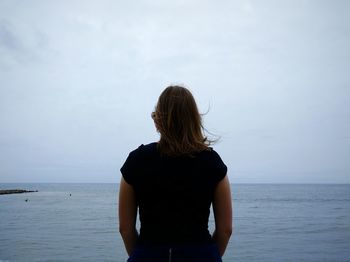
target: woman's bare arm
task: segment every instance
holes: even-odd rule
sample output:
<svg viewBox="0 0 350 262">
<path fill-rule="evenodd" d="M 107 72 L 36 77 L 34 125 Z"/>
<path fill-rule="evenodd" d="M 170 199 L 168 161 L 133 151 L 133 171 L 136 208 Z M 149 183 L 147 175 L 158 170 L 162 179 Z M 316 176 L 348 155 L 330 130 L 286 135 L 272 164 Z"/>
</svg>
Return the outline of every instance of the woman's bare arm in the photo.
<svg viewBox="0 0 350 262">
<path fill-rule="evenodd" d="M 119 193 L 119 230 L 124 242 L 125 247 L 129 256 L 130 256 L 135 246 L 138 237 L 138 233 L 136 229 L 137 205 L 135 193 L 133 187 L 126 182 L 123 177 L 121 179 Z"/>
<path fill-rule="evenodd" d="M 213 239 L 218 246 L 221 257 L 224 255 L 228 242 L 232 233 L 232 208 L 231 193 L 229 181 L 226 174 L 225 178 L 220 181 L 217 186 L 214 193 L 213 206 L 214 215 L 215 219 L 215 230 L 213 234 Z"/>
</svg>

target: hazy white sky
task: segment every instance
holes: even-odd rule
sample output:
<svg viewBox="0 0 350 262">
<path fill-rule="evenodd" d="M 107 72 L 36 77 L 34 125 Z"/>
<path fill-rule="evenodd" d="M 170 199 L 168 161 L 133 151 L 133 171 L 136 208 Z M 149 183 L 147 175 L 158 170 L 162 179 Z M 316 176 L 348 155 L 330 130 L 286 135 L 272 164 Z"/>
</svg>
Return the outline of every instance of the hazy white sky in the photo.
<svg viewBox="0 0 350 262">
<path fill-rule="evenodd" d="M 221 141 L 214 146 L 228 166 L 231 182 L 344 183 L 350 182 L 350 1 L 300 1 L 296 0 L 278 1 L 210 1 L 197 0 L 163 1 L 149 0 L 131 1 L 32 1 L 0 0 L 0 182 L 119 182 L 120 176 L 119 169 L 130 151 L 139 146 L 159 139 L 150 116 L 161 91 L 169 84 L 183 84 L 192 91 L 202 112 L 209 110 L 203 121 L 207 129 L 221 137 Z"/>
</svg>

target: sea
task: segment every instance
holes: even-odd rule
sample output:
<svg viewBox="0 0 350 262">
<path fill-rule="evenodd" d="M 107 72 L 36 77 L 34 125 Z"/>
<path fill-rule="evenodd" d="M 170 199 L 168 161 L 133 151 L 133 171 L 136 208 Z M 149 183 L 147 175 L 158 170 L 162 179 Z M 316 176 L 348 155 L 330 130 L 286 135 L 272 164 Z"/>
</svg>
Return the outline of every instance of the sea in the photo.
<svg viewBox="0 0 350 262">
<path fill-rule="evenodd" d="M 223 261 L 346 261 L 350 261 L 350 184 L 232 184 L 233 218 L 234 230 L 226 251 Z M 35 184 L 0 184 L 0 189 L 14 189 L 39 190 L 34 193 L 0 195 L 0 262 L 33 261 L 126 261 L 128 257 L 118 230 L 118 184 L 78 184 L 39 183 Z M 209 226 L 211 233 L 214 227 L 214 219 L 211 211 Z"/>
</svg>

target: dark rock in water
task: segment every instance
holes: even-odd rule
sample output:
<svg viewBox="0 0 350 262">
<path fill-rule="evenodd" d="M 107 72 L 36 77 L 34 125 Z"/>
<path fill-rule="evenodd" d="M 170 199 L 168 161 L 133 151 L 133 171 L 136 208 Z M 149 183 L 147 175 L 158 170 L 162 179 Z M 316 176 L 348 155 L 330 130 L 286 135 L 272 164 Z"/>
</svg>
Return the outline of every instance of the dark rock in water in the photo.
<svg viewBox="0 0 350 262">
<path fill-rule="evenodd" d="M 25 202 L 28 202 L 28 199 L 25 199 Z"/>
<path fill-rule="evenodd" d="M 38 190 L 31 190 L 15 189 L 0 189 L 0 195 L 7 194 L 25 193 L 36 192 L 38 192 Z"/>
</svg>

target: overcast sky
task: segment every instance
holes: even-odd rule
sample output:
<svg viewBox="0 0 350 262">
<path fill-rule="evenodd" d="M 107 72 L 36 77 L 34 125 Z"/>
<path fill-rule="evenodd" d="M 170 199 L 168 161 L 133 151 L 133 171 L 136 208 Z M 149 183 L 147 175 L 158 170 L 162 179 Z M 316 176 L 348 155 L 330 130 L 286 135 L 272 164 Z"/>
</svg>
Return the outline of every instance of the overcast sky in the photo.
<svg viewBox="0 0 350 262">
<path fill-rule="evenodd" d="M 168 84 L 183 84 L 193 92 L 201 112 L 210 111 L 204 117 L 204 124 L 209 131 L 221 137 L 219 142 L 213 146 L 227 165 L 232 183 L 350 183 L 350 1 L 215 1 L 195 0 L 163 1 L 151 0 L 129 1 L 33 1 L 0 0 L 0 182 L 120 182 L 119 169 L 130 151 L 143 144 L 159 140 L 150 116 L 160 93 Z"/>
</svg>

